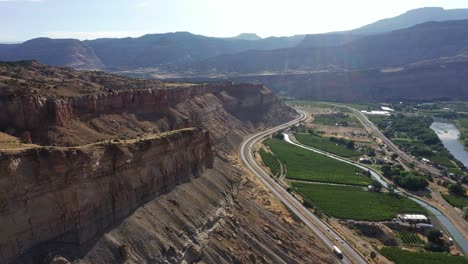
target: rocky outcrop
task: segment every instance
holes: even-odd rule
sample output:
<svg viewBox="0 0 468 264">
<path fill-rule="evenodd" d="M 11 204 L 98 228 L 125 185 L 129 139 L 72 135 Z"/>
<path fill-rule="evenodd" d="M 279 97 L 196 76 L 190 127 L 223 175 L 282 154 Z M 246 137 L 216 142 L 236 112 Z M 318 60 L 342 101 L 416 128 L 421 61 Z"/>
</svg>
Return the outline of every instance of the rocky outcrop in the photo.
<svg viewBox="0 0 468 264">
<path fill-rule="evenodd" d="M 260 121 L 265 113 L 278 102 L 278 98 L 261 84 L 208 84 L 206 85 L 198 85 L 160 89 L 149 89 L 141 90 L 137 89 L 108 91 L 104 93 L 71 97 L 59 98 L 42 95 L 32 92 L 21 93 L 15 92 L 2 94 L 0 101 L 3 110 L 0 114 L 0 128 L 6 129 L 13 128 L 18 134 L 24 131 L 30 131 L 34 142 L 44 144 L 57 143 L 49 138 L 49 128 L 54 127 L 65 127 L 73 121 L 86 122 L 104 115 L 120 114 L 124 113 L 142 116 L 152 114 L 151 119 L 172 117 L 167 127 L 163 128 L 162 131 L 199 125 L 194 118 L 185 116 L 186 112 L 175 116 L 171 110 L 184 102 L 207 95 L 212 95 L 219 99 L 222 106 L 233 115 L 253 121 Z"/>
<path fill-rule="evenodd" d="M 166 83 L 156 81 L 132 79 L 96 72 L 78 72 L 61 68 L 54 68 L 32 62 L 0 65 L 0 76 L 11 81 L 0 82 L 0 134 L 9 150 L 0 151 L 0 188 L 7 191 L 0 193 L 0 262 L 25 263 L 75 263 L 90 264 L 125 263 L 241 263 L 252 262 L 275 263 L 307 263 L 312 259 L 319 263 L 332 263 L 331 255 L 320 240 L 305 226 L 294 220 L 283 205 L 242 170 L 237 161 L 236 150 L 244 137 L 258 130 L 290 120 L 296 113 L 281 102 L 267 89 L 261 85 L 234 84 L 230 83 L 198 85 Z M 33 144 L 23 144 L 11 135 L 21 136 L 29 134 Z"/>
<path fill-rule="evenodd" d="M 50 241 L 78 245 L 83 244 L 110 226 L 123 219 L 140 206 L 158 196 L 171 190 L 177 185 L 197 177 L 208 167 L 213 166 L 213 157 L 208 134 L 198 129 L 183 129 L 141 139 L 129 140 L 121 142 L 104 142 L 74 148 L 44 147 L 0 152 L 0 187 L 2 191 L 0 195 L 0 262 L 5 263 L 38 244 Z"/>
</svg>

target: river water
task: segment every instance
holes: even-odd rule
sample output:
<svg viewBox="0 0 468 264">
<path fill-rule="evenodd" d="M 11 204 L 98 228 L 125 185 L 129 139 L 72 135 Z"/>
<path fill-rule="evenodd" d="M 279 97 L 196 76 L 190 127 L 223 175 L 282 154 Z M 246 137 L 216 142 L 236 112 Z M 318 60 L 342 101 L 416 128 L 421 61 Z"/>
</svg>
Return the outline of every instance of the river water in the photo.
<svg viewBox="0 0 468 264">
<path fill-rule="evenodd" d="M 456 126 L 452 123 L 442 120 L 435 120 L 431 125 L 431 129 L 436 132 L 443 144 L 454 157 L 461 162 L 468 168 L 468 152 L 465 150 L 463 145 L 459 141 L 460 132 Z"/>
</svg>

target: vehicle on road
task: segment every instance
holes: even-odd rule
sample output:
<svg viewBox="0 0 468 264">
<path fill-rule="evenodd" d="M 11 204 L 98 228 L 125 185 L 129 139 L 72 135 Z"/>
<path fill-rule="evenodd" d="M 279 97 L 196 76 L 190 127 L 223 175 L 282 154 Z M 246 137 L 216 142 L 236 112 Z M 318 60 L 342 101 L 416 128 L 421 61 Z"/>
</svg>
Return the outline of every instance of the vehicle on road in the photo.
<svg viewBox="0 0 468 264">
<path fill-rule="evenodd" d="M 333 251 L 336 256 L 341 259 L 343 259 L 343 257 L 344 257 L 342 252 L 341 251 L 337 246 L 333 246 Z"/>
</svg>

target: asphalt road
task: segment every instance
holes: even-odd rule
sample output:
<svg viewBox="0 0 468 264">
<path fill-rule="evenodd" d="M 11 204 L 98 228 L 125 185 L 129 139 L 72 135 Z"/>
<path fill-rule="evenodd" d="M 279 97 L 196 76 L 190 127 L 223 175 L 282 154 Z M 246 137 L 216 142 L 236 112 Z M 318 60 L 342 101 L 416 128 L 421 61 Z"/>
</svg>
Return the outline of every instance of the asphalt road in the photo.
<svg viewBox="0 0 468 264">
<path fill-rule="evenodd" d="M 420 171 L 425 173 L 429 173 L 435 176 L 440 176 L 442 175 L 441 171 L 435 168 L 423 163 L 409 155 L 405 152 L 401 150 L 389 139 L 369 120 L 365 114 L 354 108 L 342 105 L 339 106 L 344 107 L 349 109 L 355 113 L 357 117 L 366 128 L 380 138 L 394 153 L 398 154 L 399 158 L 409 164 L 413 163 Z"/>
<path fill-rule="evenodd" d="M 344 258 L 340 261 L 343 263 L 367 263 L 367 261 L 339 235 L 331 229 L 323 222 L 306 208 L 280 185 L 273 180 L 256 162 L 252 154 L 253 147 L 260 139 L 273 133 L 298 123 L 306 117 L 304 113 L 301 113 L 301 117 L 284 124 L 249 137 L 241 144 L 240 153 L 240 157 L 245 165 L 257 178 L 295 214 L 310 228 L 314 231 L 319 239 L 321 239 L 330 250 L 330 254 L 334 255 L 333 250 L 333 246 L 335 245 L 343 252 Z"/>
</svg>

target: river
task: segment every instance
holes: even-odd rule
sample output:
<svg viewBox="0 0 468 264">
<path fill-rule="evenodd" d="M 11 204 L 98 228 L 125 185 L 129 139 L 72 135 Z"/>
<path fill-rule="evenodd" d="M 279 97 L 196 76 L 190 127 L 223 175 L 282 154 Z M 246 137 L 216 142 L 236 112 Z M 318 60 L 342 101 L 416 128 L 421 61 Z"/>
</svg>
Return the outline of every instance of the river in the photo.
<svg viewBox="0 0 468 264">
<path fill-rule="evenodd" d="M 443 144 L 454 157 L 461 162 L 468 168 L 468 152 L 465 150 L 463 145 L 459 141 L 460 132 L 454 124 L 447 121 L 442 120 L 438 119 L 433 122 L 430 127 L 434 131 L 435 131 L 439 138 Z"/>
</svg>

